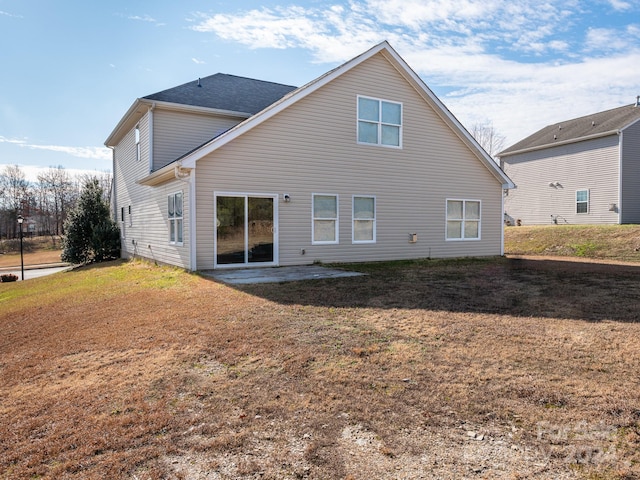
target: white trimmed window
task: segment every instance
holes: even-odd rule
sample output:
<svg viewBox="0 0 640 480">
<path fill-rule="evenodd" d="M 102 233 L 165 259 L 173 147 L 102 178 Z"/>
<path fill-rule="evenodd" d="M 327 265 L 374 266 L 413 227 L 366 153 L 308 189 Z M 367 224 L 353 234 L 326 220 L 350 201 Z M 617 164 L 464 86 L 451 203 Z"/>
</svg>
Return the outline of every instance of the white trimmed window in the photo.
<svg viewBox="0 0 640 480">
<path fill-rule="evenodd" d="M 584 214 L 589 213 L 589 189 L 576 190 L 576 214 Z"/>
<path fill-rule="evenodd" d="M 401 148 L 402 144 L 402 104 L 368 97 L 357 96 L 358 106 L 358 143 L 363 144 L 370 144 Z"/>
<path fill-rule="evenodd" d="M 446 210 L 446 240 L 476 240 L 480 239 L 481 223 L 481 202 L 477 200 L 468 200 L 448 199 Z"/>
<path fill-rule="evenodd" d="M 169 233 L 169 243 L 174 244 L 183 244 L 183 196 L 182 192 L 177 192 L 168 196 L 168 211 Z"/>
<path fill-rule="evenodd" d="M 140 133 L 140 129 L 139 126 L 135 126 L 135 141 L 136 157 L 136 161 L 140 161 L 141 157 Z"/>
<path fill-rule="evenodd" d="M 312 244 L 338 244 L 338 196 L 331 194 L 313 194 L 313 199 L 312 238 Z"/>
<path fill-rule="evenodd" d="M 357 196 L 353 195 L 352 220 L 352 243 L 376 243 L 376 200 L 374 196 Z"/>
<path fill-rule="evenodd" d="M 121 238 L 125 239 L 125 207 L 121 207 L 120 210 L 120 223 L 121 227 L 120 230 L 121 234 Z"/>
</svg>

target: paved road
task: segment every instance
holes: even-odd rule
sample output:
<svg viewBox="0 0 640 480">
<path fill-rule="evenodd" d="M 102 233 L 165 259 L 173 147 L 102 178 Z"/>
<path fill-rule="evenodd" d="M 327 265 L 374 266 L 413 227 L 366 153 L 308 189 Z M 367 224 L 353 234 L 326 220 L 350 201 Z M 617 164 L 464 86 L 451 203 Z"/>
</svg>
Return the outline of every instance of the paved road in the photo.
<svg viewBox="0 0 640 480">
<path fill-rule="evenodd" d="M 72 268 L 69 266 L 54 266 L 56 267 L 34 268 L 25 267 L 24 274 L 24 279 L 26 280 L 60 272 Z M 0 269 L 0 273 L 4 274 L 11 273 L 17 276 L 19 282 L 21 279 L 21 272 L 20 268 L 16 269 Z"/>
</svg>

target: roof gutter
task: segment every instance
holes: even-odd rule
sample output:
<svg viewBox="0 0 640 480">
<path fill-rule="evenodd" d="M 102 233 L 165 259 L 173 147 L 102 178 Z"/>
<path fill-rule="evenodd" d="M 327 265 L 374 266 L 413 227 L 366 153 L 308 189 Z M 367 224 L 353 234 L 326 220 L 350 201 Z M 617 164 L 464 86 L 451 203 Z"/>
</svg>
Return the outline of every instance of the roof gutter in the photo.
<svg viewBox="0 0 640 480">
<path fill-rule="evenodd" d="M 247 112 L 241 112 L 207 107 L 184 104 L 156 100 L 138 99 L 142 102 L 152 104 L 155 106 L 160 107 L 164 109 L 176 111 L 181 111 L 193 113 L 204 113 L 209 114 L 214 113 L 220 115 L 241 118 L 247 118 L 253 115 Z"/>
<path fill-rule="evenodd" d="M 192 169 L 184 166 L 180 163 L 171 163 L 147 176 L 140 180 L 136 181 L 137 184 L 148 186 L 157 186 L 170 180 L 177 179 L 182 180 L 188 178 Z"/>
<path fill-rule="evenodd" d="M 138 98 L 133 103 L 105 141 L 106 147 L 114 146 L 120 139 L 122 133 L 130 128 L 130 125 L 135 124 L 145 113 L 158 107 L 167 110 L 182 112 L 210 114 L 215 114 L 230 117 L 245 119 L 251 117 L 252 113 L 241 112 L 219 109 L 168 102 L 164 101 L 150 100 L 143 98 Z M 134 118 L 136 111 L 143 105 L 147 105 L 147 110 L 138 112 L 140 118 Z"/>
<path fill-rule="evenodd" d="M 499 158 L 503 158 L 509 156 L 541 150 L 557 146 L 561 146 L 604 137 L 614 135 L 618 135 L 622 132 L 618 130 L 613 130 L 596 134 L 586 136 L 573 139 L 566 140 L 551 144 L 547 144 L 516 150 L 511 152 L 501 153 L 497 155 Z"/>
</svg>

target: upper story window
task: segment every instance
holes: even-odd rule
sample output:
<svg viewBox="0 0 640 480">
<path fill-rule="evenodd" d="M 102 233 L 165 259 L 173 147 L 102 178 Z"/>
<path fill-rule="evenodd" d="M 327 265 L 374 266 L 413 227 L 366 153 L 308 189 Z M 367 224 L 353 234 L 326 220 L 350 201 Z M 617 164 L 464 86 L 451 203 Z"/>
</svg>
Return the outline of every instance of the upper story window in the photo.
<svg viewBox="0 0 640 480">
<path fill-rule="evenodd" d="M 370 144 L 401 148 L 402 144 L 402 104 L 373 98 L 358 96 L 358 143 L 365 144 Z"/>
<path fill-rule="evenodd" d="M 589 213 L 589 191 L 590 190 L 586 189 L 576 191 L 576 213 L 578 214 L 585 213 Z"/>
<path fill-rule="evenodd" d="M 476 240 L 480 239 L 481 221 L 481 206 L 480 201 L 474 200 L 447 200 L 446 217 L 446 240 Z"/>
<path fill-rule="evenodd" d="M 338 196 L 331 194 L 313 194 L 313 200 L 312 239 L 312 244 L 338 244 Z"/>
<path fill-rule="evenodd" d="M 135 128 L 135 141 L 136 157 L 136 161 L 139 161 L 141 158 L 140 134 L 140 129 L 138 125 Z"/>
</svg>

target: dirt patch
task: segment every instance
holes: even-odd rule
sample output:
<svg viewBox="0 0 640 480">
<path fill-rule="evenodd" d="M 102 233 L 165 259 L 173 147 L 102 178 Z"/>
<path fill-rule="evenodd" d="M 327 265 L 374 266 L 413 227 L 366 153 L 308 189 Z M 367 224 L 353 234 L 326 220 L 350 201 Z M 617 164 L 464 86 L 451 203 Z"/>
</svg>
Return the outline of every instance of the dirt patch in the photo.
<svg viewBox="0 0 640 480">
<path fill-rule="evenodd" d="M 638 399 L 640 282 L 636 269 L 600 269 L 599 265 L 537 263 L 527 260 L 496 259 L 479 261 L 412 262 L 354 267 L 369 274 L 361 277 L 233 287 L 177 271 L 134 262 L 82 269 L 29 282 L 29 297 L 19 297 L 20 285 L 0 286 L 0 478 L 255 479 L 355 479 L 440 478 L 631 479 L 640 476 L 640 403 Z"/>
</svg>

